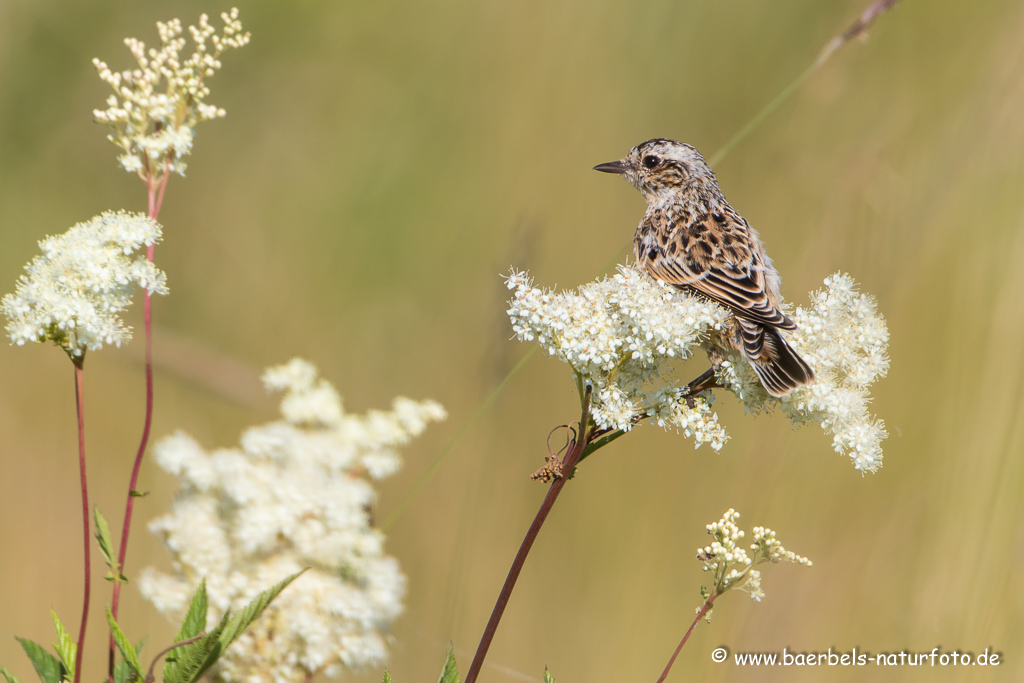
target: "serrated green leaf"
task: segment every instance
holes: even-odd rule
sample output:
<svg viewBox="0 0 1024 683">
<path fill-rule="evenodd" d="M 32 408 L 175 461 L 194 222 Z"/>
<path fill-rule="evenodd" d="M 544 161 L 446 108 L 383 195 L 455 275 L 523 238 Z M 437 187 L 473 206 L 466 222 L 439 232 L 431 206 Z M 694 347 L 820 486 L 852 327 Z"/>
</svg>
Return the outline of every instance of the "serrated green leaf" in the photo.
<svg viewBox="0 0 1024 683">
<path fill-rule="evenodd" d="M 113 582 L 128 583 L 128 579 L 120 572 L 120 566 L 114 555 L 114 548 L 110 532 L 108 523 L 100 512 L 98 506 L 94 510 L 95 525 L 96 529 L 95 536 L 98 542 L 101 552 L 110 571 L 106 574 L 105 579 Z"/>
<path fill-rule="evenodd" d="M 98 507 L 94 507 L 94 511 L 95 527 L 96 528 L 95 535 L 102 553 L 105 559 L 107 566 L 113 570 L 116 563 L 114 556 L 113 545 L 109 527 L 106 520 L 100 512 Z"/>
<path fill-rule="evenodd" d="M 388 671 L 385 668 L 384 677 L 382 683 L 393 683 L 392 679 Z"/>
<path fill-rule="evenodd" d="M 307 570 L 303 569 L 261 593 L 243 609 L 234 615 L 226 614 L 217 627 L 204 638 L 183 648 L 183 652 L 179 655 L 177 663 L 181 668 L 175 675 L 175 679 L 165 678 L 165 683 L 192 683 L 204 674 L 217 660 L 227 647 L 257 619 L 277 595 L 293 581 Z M 197 660 L 199 664 L 195 667 Z"/>
<path fill-rule="evenodd" d="M 169 670 L 165 668 L 164 683 L 191 683 L 200 677 L 202 672 L 216 661 L 222 651 L 220 643 L 220 638 L 230 616 L 229 612 L 215 628 L 207 633 L 204 637 L 197 641 L 175 649 L 177 656 L 174 667 Z"/>
<path fill-rule="evenodd" d="M 555 683 L 554 677 L 552 676 L 547 668 L 545 668 L 544 675 L 544 683 Z"/>
<path fill-rule="evenodd" d="M 450 645 L 447 654 L 446 662 L 437 683 L 460 683 L 460 680 L 458 676 L 452 645 Z"/>
<path fill-rule="evenodd" d="M 131 670 L 126 661 L 122 659 L 116 663 L 114 670 L 114 679 L 115 683 L 129 683 L 129 674 Z"/>
<path fill-rule="evenodd" d="M 205 629 L 208 610 L 208 597 L 204 579 L 197 588 L 184 619 L 183 623 L 176 637 L 176 642 L 194 637 Z"/>
<path fill-rule="evenodd" d="M 193 596 L 187 613 L 180 629 L 173 642 L 180 642 L 195 637 L 205 629 L 208 607 L 208 601 L 206 587 L 204 579 L 197 588 Z M 165 682 L 174 680 L 179 677 L 178 666 L 178 661 L 187 646 L 173 649 L 168 653 L 163 671 L 163 678 Z"/>
<path fill-rule="evenodd" d="M 139 680 L 145 679 L 145 673 L 138 658 L 138 653 L 129 641 L 115 620 L 108 605 L 106 611 L 109 626 L 115 642 L 124 660 L 130 669 L 128 676 L 128 681 Z"/>
<path fill-rule="evenodd" d="M 121 659 L 115 666 L 114 673 L 114 679 L 115 683 L 130 683 L 130 677 L 133 672 L 131 668 L 125 660 Z M 142 652 L 145 642 L 145 637 L 135 647 L 136 653 L 141 657 Z"/>
<path fill-rule="evenodd" d="M 15 637 L 22 646 L 43 683 L 60 683 L 65 672 L 60 661 L 39 644 L 25 638 Z"/>
<path fill-rule="evenodd" d="M 61 623 L 55 611 L 51 610 L 51 615 L 57 635 L 57 643 L 53 645 L 58 654 L 66 673 L 67 680 L 74 680 L 75 676 L 75 663 L 77 651 L 77 645 Z"/>
<path fill-rule="evenodd" d="M 20 683 L 20 681 L 4 667 L 0 666 L 0 674 L 6 679 L 7 683 Z"/>
<path fill-rule="evenodd" d="M 277 596 L 292 582 L 308 569 L 304 569 L 286 578 L 277 584 L 262 592 L 229 621 L 221 637 L 224 650 L 255 621 Z"/>
</svg>

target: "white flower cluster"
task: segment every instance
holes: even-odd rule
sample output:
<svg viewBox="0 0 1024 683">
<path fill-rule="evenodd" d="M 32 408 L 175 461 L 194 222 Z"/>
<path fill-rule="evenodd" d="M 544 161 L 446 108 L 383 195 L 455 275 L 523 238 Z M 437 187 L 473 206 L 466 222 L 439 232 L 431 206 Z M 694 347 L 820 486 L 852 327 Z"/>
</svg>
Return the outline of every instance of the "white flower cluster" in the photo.
<svg viewBox="0 0 1024 683">
<path fill-rule="evenodd" d="M 186 42 L 179 19 L 157 23 L 161 46 L 147 50 L 144 42 L 128 37 L 125 42 L 138 64 L 138 68 L 117 72 L 111 71 L 107 64 L 98 59 L 93 60 L 101 79 L 110 85 L 116 93 L 107 98 L 107 109 L 94 111 L 95 119 L 113 129 L 109 139 L 125 151 L 118 159 L 124 169 L 156 183 L 162 179 L 166 169 L 184 175 L 186 165 L 183 159 L 191 152 L 195 124 L 225 116 L 224 110 L 205 103 L 209 90 L 206 81 L 221 67 L 220 56 L 226 49 L 242 47 L 250 41 L 250 33 L 243 33 L 237 9 L 220 14 L 225 26 L 218 36 L 205 14 L 200 16 L 199 26 L 188 27 L 196 50 L 184 59 L 181 54 Z"/>
<path fill-rule="evenodd" d="M 98 350 L 105 344 L 119 345 L 131 338 L 131 331 L 118 316 L 130 304 L 135 284 L 154 294 L 167 292 L 165 275 L 142 255 L 134 253 L 160 240 L 161 226 L 144 215 L 121 212 L 106 212 L 86 222 L 77 224 L 61 235 L 48 237 L 38 243 L 43 253 L 25 266 L 26 274 L 19 279 L 15 293 L 3 296 L 0 309 L 8 321 L 6 329 L 13 343 L 19 345 L 50 340 L 63 348 L 74 360 L 86 350 Z"/>
<path fill-rule="evenodd" d="M 777 404 L 796 425 L 813 422 L 832 435 L 834 448 L 838 453 L 848 455 L 861 472 L 875 472 L 882 464 L 881 442 L 887 435 L 883 422 L 868 413 L 868 387 L 888 371 L 887 347 L 889 334 L 883 317 L 878 313 L 874 298 L 858 292 L 856 283 L 846 274 L 838 273 L 825 279 L 825 288 L 810 294 L 811 308 L 798 308 L 793 317 L 799 329 L 786 335 L 790 344 L 815 370 L 816 380 L 780 399 L 769 396 L 762 388 L 752 368 L 737 355 L 722 366 L 718 381 L 732 391 L 753 411 Z"/>
<path fill-rule="evenodd" d="M 741 514 L 730 508 L 719 521 L 706 526 L 708 534 L 713 535 L 715 539 L 710 545 L 698 549 L 697 558 L 704 563 L 703 571 L 713 572 L 715 576 L 716 593 L 720 594 L 733 587 L 739 582 L 746 579 L 752 563 L 744 548 L 737 544 L 746 534 L 735 523 Z"/>
<path fill-rule="evenodd" d="M 355 415 L 345 413 L 337 392 L 310 363 L 297 359 L 264 373 L 267 389 L 284 391 L 283 420 L 251 428 L 243 434 L 240 447 L 207 453 L 196 441 L 181 432 L 158 443 L 154 453 L 159 466 L 180 478 L 182 487 L 171 513 L 152 522 L 150 529 L 161 535 L 174 558 L 175 576 L 147 569 L 139 580 L 142 592 L 162 613 L 182 617 L 198 581 L 206 579 L 212 623 L 227 610 L 241 608 L 260 592 L 303 567 L 312 567 L 273 601 L 262 617 L 223 655 L 211 673 L 214 680 L 229 683 L 295 683 L 319 672 L 336 678 L 343 669 L 380 664 L 386 655 L 386 631 L 401 609 L 406 582 L 395 559 L 384 554 L 384 535 L 372 526 L 371 507 L 376 495 L 370 481 L 390 475 L 401 465 L 396 449 L 446 415 L 442 407 L 431 401 L 395 400 L 392 411 Z"/>
<path fill-rule="evenodd" d="M 694 398 L 692 406 L 680 397 L 679 386 L 663 377 L 673 361 L 687 358 L 712 330 L 720 330 L 729 313 L 726 309 L 653 279 L 633 267 L 620 267 L 617 275 L 582 286 L 576 291 L 556 293 L 535 287 L 528 275 L 513 270 L 505 281 L 514 294 L 508 312 L 518 339 L 533 341 L 571 366 L 579 382 L 593 385 L 593 417 L 599 428 L 625 430 L 647 418 L 664 427 L 674 427 L 718 451 L 728 438 L 705 398 L 709 390 Z M 835 451 L 849 455 L 861 472 L 875 472 L 882 464 L 881 442 L 887 435 L 882 421 L 868 414 L 868 387 L 888 370 L 886 325 L 872 297 L 859 293 L 853 279 L 842 273 L 825 278 L 825 289 L 811 293 L 811 308 L 798 308 L 793 317 L 800 329 L 786 334 L 790 344 L 815 370 L 817 380 L 780 399 L 767 394 L 750 364 L 737 353 L 722 363 L 716 376 L 720 386 L 734 393 L 752 413 L 778 406 L 797 426 L 812 421 L 832 435 Z"/>
<path fill-rule="evenodd" d="M 756 550 L 767 561 L 774 563 L 786 561 L 807 566 L 814 565 L 807 558 L 786 550 L 776 538 L 776 532 L 769 528 L 757 526 L 752 529 L 754 542 L 750 548 Z"/>
<path fill-rule="evenodd" d="M 617 274 L 580 287 L 577 291 L 553 292 L 536 287 L 527 275 L 513 270 L 506 279 L 507 287 L 514 292 L 508 312 L 517 338 L 527 341 L 535 340 L 542 348 L 570 365 L 579 382 L 593 385 L 592 417 L 600 429 L 628 430 L 640 420 L 650 419 L 662 427 L 673 427 L 694 438 L 697 447 L 706 442 L 718 451 L 728 438 L 704 397 L 697 397 L 692 408 L 680 396 L 679 387 L 662 377 L 669 363 L 689 357 L 710 328 L 720 328 L 728 313 L 723 308 L 679 291 L 641 273 L 634 267 L 620 267 Z"/>
<path fill-rule="evenodd" d="M 731 589 L 739 589 L 750 593 L 751 597 L 759 602 L 764 596 L 761 586 L 761 573 L 753 567 L 763 563 L 777 563 L 783 560 L 806 566 L 813 566 L 812 562 L 806 558 L 786 550 L 777 539 L 774 531 L 763 527 L 753 527 L 754 543 L 750 545 L 753 558 L 738 543 L 746 534 L 735 524 L 741 514 L 730 508 L 719 521 L 706 526 L 708 533 L 716 539 L 711 544 L 697 550 L 697 559 L 704 564 L 703 571 L 713 572 L 715 588 L 714 592 L 717 596 Z"/>
</svg>

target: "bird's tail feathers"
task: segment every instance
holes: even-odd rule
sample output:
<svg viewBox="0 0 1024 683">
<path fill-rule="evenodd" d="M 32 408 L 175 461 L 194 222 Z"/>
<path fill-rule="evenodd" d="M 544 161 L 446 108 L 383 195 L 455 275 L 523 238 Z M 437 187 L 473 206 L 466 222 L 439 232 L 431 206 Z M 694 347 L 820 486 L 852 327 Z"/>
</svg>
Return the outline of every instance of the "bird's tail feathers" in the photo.
<svg viewBox="0 0 1024 683">
<path fill-rule="evenodd" d="M 785 341 L 777 329 L 744 319 L 738 318 L 743 353 L 758 375 L 762 384 L 771 395 L 778 397 L 784 396 L 797 387 L 811 382 L 814 378 L 814 372 L 810 367 Z"/>
</svg>

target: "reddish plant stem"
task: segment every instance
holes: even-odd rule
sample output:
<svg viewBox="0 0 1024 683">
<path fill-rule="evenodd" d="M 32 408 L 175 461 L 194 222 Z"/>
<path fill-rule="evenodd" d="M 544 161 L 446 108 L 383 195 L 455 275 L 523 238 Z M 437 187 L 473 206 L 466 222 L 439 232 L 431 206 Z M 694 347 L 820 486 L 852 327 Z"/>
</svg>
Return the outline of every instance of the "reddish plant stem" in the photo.
<svg viewBox="0 0 1024 683">
<path fill-rule="evenodd" d="M 123 573 L 134 506 L 136 488 L 143 458 L 148 444 L 152 422 L 154 397 L 153 384 L 152 357 L 151 294 L 147 289 L 144 293 L 144 305 L 146 406 L 143 430 L 131 473 L 118 556 L 118 572 Z M 155 186 L 151 180 L 147 182 L 148 194 L 148 216 L 155 221 L 158 217 L 169 176 L 166 167 L 161 181 Z M 115 664 L 115 641 L 111 633 L 108 651 L 108 682 L 113 683 L 113 675 Z M 115 579 L 112 591 L 111 612 L 116 620 L 118 613 L 121 582 Z M 155 247 L 155 243 L 147 246 L 146 258 L 153 263 Z"/>
<path fill-rule="evenodd" d="M 663 683 L 666 679 L 670 670 L 685 644 L 699 622 L 706 614 L 710 610 L 718 594 L 712 593 L 708 598 L 680 642 L 658 680 L 657 683 Z"/>
<path fill-rule="evenodd" d="M 174 649 L 199 641 L 207 635 L 207 632 L 204 630 L 194 637 L 174 643 L 158 653 L 154 658 L 150 666 L 145 679 L 145 683 L 154 683 L 155 679 L 154 670 L 158 661 Z"/>
<path fill-rule="evenodd" d="M 150 199 L 150 206 L 149 217 L 155 221 L 157 218 L 161 209 L 165 191 L 169 179 L 170 165 L 169 158 L 165 163 L 161 180 L 158 188 L 156 200 Z"/>
<path fill-rule="evenodd" d="M 510 569 L 492 612 L 471 665 L 466 676 L 465 683 L 475 683 L 506 606 L 528 555 L 549 513 L 562 489 L 567 482 L 580 456 L 588 444 L 592 435 L 588 430 L 590 415 L 590 403 L 592 388 L 587 386 L 583 401 L 583 405 L 578 436 L 574 440 L 561 464 L 561 475 L 553 481 L 545 498 L 523 541 Z"/>
<path fill-rule="evenodd" d="M 84 590 L 81 622 L 77 644 L 75 663 L 74 683 L 79 683 L 81 675 L 84 646 L 90 599 L 90 585 L 91 581 L 90 560 L 91 539 L 88 494 L 86 472 L 84 418 L 84 350 L 81 355 L 73 359 L 75 370 L 75 385 L 81 488 L 84 542 Z"/>
</svg>

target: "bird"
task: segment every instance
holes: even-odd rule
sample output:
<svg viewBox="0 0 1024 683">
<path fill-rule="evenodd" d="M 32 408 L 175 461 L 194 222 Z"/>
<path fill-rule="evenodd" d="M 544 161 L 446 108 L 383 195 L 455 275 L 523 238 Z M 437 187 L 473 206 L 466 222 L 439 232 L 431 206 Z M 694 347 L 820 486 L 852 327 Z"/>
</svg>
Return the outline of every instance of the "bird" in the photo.
<svg viewBox="0 0 1024 683">
<path fill-rule="evenodd" d="M 643 195 L 648 207 L 635 232 L 634 253 L 637 262 L 647 274 L 679 289 L 687 291 L 727 307 L 731 313 L 721 331 L 714 331 L 704 345 L 713 368 L 689 384 L 691 395 L 717 385 L 715 374 L 734 349 L 750 363 L 766 391 L 774 397 L 786 396 L 795 388 L 812 382 L 815 376 L 811 367 L 787 343 L 781 332 L 797 330 L 797 325 L 781 309 L 780 278 L 756 231 L 726 200 L 708 163 L 693 146 L 670 139 L 655 138 L 636 145 L 622 160 L 596 165 L 593 170 L 623 175 Z"/>
</svg>

